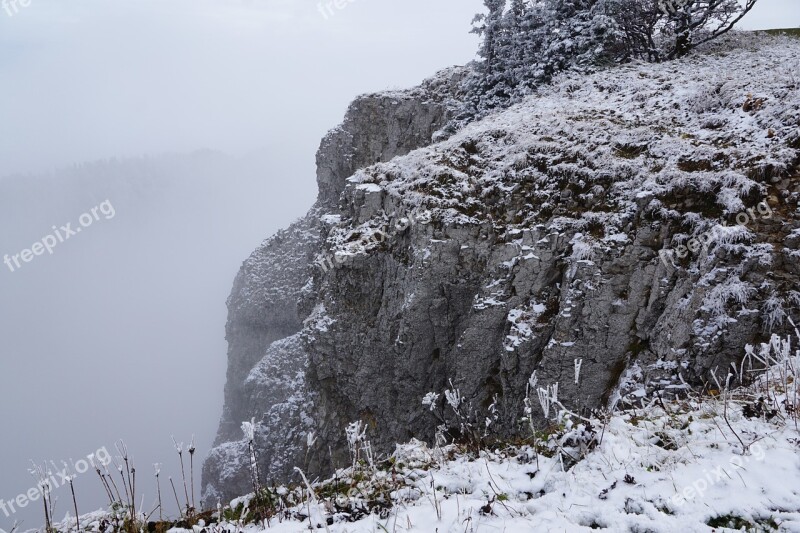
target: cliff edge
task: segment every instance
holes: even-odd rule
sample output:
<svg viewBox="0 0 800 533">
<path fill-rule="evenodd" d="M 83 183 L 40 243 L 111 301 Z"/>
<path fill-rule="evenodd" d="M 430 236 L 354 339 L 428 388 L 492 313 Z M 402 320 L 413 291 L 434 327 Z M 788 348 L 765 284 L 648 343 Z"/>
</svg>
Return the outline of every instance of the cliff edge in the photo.
<svg viewBox="0 0 800 533">
<path fill-rule="evenodd" d="M 608 407 L 656 391 L 665 395 L 709 383 L 741 360 L 745 347 L 791 331 L 790 318 L 800 322 L 800 81 L 800 41 L 781 37 L 737 36 L 680 62 L 627 65 L 588 76 L 563 76 L 518 105 L 497 112 L 437 143 L 432 140 L 456 113 L 463 69 L 449 69 L 415 89 L 360 97 L 351 106 L 342 125 L 325 136 L 317 156 L 320 196 L 308 215 L 268 240 L 243 264 L 229 300 L 229 363 L 224 412 L 215 446 L 204 466 L 204 502 L 210 506 L 251 491 L 247 446 L 239 429 L 242 421 L 256 418 L 260 466 L 265 480 L 287 481 L 297 465 L 316 477 L 348 462 L 345 428 L 357 419 L 366 422 L 375 451 L 385 452 L 412 438 L 432 441 L 441 422 L 421 401 L 428 393 L 457 388 L 465 418 L 503 438 L 518 434 L 527 384 L 535 371 L 539 385 L 558 385 L 561 401 L 576 411 Z M 463 420 L 444 420 L 453 437 L 463 428 Z"/>
</svg>

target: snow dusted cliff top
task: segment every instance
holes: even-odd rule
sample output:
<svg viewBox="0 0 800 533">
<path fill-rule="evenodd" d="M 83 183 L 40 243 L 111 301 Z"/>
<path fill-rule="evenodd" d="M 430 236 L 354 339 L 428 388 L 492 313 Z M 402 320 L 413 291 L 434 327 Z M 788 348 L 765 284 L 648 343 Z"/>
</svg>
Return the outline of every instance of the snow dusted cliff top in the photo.
<svg viewBox="0 0 800 533">
<path fill-rule="evenodd" d="M 358 172 L 350 181 L 354 183 L 375 182 L 408 204 L 442 208 L 441 215 L 469 223 L 489 219 L 498 194 L 511 197 L 532 180 L 541 187 L 563 176 L 572 184 L 583 207 L 592 207 L 601 195 L 610 195 L 614 204 L 604 204 L 602 211 L 614 211 L 607 219 L 611 236 L 617 233 L 626 219 L 626 207 L 647 201 L 664 216 L 680 215 L 659 199 L 674 190 L 689 187 L 701 193 L 712 193 L 720 214 L 735 214 L 748 207 L 741 199 L 755 190 L 764 192 L 772 177 L 782 176 L 796 159 L 800 135 L 800 40 L 741 34 L 682 61 L 657 64 L 632 64 L 586 76 L 564 75 L 522 103 L 468 127 L 449 140 Z M 547 205 L 533 207 L 529 214 L 540 218 Z M 589 190 L 595 182 L 607 184 L 603 192 Z M 764 171 L 761 175 L 751 173 L 754 165 Z"/>
<path fill-rule="evenodd" d="M 358 239 L 395 220 L 391 214 L 422 212 L 433 217 L 434 227 L 483 227 L 507 242 L 518 243 L 525 253 L 507 264 L 509 271 L 522 259 L 539 259 L 524 233 L 536 229 L 537 238 L 565 236 L 570 242 L 572 268 L 619 255 L 632 244 L 643 245 L 662 255 L 665 282 L 677 267 L 699 287 L 706 287 L 697 306 L 706 314 L 693 325 L 697 346 L 708 348 L 741 311 L 751 312 L 771 328 L 800 307 L 800 287 L 782 286 L 780 281 L 745 279 L 756 262 L 764 271 L 778 270 L 800 258 L 800 185 L 796 171 L 800 138 L 800 39 L 749 34 L 736 34 L 680 62 L 627 65 L 588 76 L 564 75 L 517 105 L 467 127 L 448 140 L 357 172 L 348 182 L 362 194 L 352 194 L 355 217 L 332 231 L 328 241 L 334 253 L 353 256 L 364 241 L 363 254 L 380 248 L 380 239 Z M 758 291 L 763 301 L 748 309 L 746 305 Z M 641 232 L 645 222 L 653 233 L 643 240 Z M 696 241 L 705 244 L 687 253 Z M 435 239 L 447 239 L 445 229 Z"/>
</svg>

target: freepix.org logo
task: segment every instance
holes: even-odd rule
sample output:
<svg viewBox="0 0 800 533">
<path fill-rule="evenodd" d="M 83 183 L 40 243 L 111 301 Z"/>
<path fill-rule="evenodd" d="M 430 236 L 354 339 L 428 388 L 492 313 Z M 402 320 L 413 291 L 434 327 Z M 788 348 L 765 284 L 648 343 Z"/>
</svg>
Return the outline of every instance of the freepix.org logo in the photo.
<svg viewBox="0 0 800 533">
<path fill-rule="evenodd" d="M 39 481 L 37 485 L 9 500 L 0 499 L 0 515 L 9 518 L 20 510 L 37 501 L 44 495 L 69 483 L 70 478 L 108 465 L 112 462 L 111 456 L 105 446 L 92 453 L 84 459 L 80 459 L 70 467 L 64 462 L 62 469 L 51 463 L 53 468 L 41 469 L 45 474 Z M 11 532 L 6 532 L 0 528 L 0 533 L 11 533 L 15 531 L 13 526 Z"/>
<path fill-rule="evenodd" d="M 741 229 L 755 222 L 760 218 L 767 220 L 773 218 L 773 212 L 770 206 L 766 201 L 762 201 L 754 208 L 750 208 L 737 214 L 736 219 L 737 226 L 717 225 L 710 230 L 696 237 L 690 238 L 686 243 L 675 248 L 663 249 L 658 252 L 664 266 L 671 270 L 677 269 L 675 258 L 684 259 L 690 255 L 698 253 L 702 250 L 707 253 L 710 246 L 715 243 L 724 243 L 741 234 Z"/>
<path fill-rule="evenodd" d="M 720 465 L 712 471 L 705 469 L 703 471 L 704 476 L 697 479 L 690 485 L 685 486 L 681 491 L 676 493 L 671 499 L 672 503 L 679 507 L 687 503 L 697 499 L 702 499 L 706 492 L 712 487 L 721 482 L 724 483 L 728 480 L 733 478 L 732 473 L 739 469 L 744 469 L 746 465 L 756 462 L 763 462 L 766 457 L 766 451 L 757 443 L 749 448 L 751 454 L 743 456 L 735 455 L 730 458 L 728 462 L 731 468 L 731 472 L 727 471 L 724 465 Z"/>
<path fill-rule="evenodd" d="M 71 222 L 59 227 L 52 226 L 53 233 L 46 236 L 39 241 L 35 242 L 31 247 L 16 254 L 5 254 L 2 261 L 12 273 L 22 268 L 24 264 L 29 263 L 37 257 L 46 253 L 50 255 L 54 254 L 55 248 L 81 232 L 96 222 L 101 220 L 101 215 L 106 220 L 112 220 L 116 215 L 116 210 L 109 200 L 107 200 L 78 217 L 78 225 L 74 227 Z"/>
<path fill-rule="evenodd" d="M 19 12 L 21 8 L 30 7 L 32 0 L 2 0 L 2 7 L 6 14 L 10 17 L 12 17 Z M 0 533 L 6 533 L 4 531 L 0 529 Z"/>
</svg>

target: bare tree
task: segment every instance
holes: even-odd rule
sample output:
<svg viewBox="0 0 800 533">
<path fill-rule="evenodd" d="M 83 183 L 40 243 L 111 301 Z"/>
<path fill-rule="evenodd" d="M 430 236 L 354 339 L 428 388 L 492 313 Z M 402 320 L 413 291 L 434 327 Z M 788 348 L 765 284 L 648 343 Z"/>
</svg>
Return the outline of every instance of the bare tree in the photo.
<svg viewBox="0 0 800 533">
<path fill-rule="evenodd" d="M 752 10 L 758 0 L 697 0 L 659 0 L 658 7 L 666 19 L 664 31 L 671 34 L 674 38 L 673 45 L 667 54 L 667 58 L 671 59 L 683 57 L 696 47 L 717 38 L 733 29 L 737 23 Z"/>
</svg>

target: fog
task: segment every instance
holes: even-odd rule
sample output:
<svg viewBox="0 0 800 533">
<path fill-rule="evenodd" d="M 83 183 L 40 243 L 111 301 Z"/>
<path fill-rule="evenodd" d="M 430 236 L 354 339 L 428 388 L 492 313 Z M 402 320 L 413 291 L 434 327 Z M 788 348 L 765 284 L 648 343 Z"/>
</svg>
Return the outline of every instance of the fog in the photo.
<svg viewBox="0 0 800 533">
<path fill-rule="evenodd" d="M 411 86 L 443 67 L 472 60 L 478 40 L 467 32 L 481 0 L 356 0 L 328 11 L 315 0 L 31 0 L 27 2 L 7 0 L 0 11 L 0 253 L 11 257 L 10 265 L 0 264 L 0 500 L 10 502 L 34 486 L 29 460 L 74 463 L 104 447 L 115 455 L 114 443 L 123 438 L 136 461 L 147 511 L 155 506 L 154 463 L 164 463 L 162 476 L 181 477 L 171 436 L 186 443 L 195 435 L 200 463 L 211 445 L 220 414 L 226 366 L 225 301 L 240 263 L 265 238 L 304 213 L 315 199 L 314 154 L 322 135 L 340 121 L 350 99 L 363 92 Z M 764 0 L 743 26 L 749 28 L 800 26 L 800 8 L 795 0 Z M 75 479 L 80 512 L 103 506 L 103 490 L 93 473 Z M 0 517 L 0 529 L 10 530 L 16 519 L 32 529 L 42 524 L 40 502 Z M 37 242 L 57 242 L 50 250 L 15 265 L 13 257 Z M 71 509 L 71 496 L 59 488 L 56 519 Z M 82 231 L 61 242 L 66 224 Z M 199 498 L 199 463 L 194 470 Z"/>
</svg>

